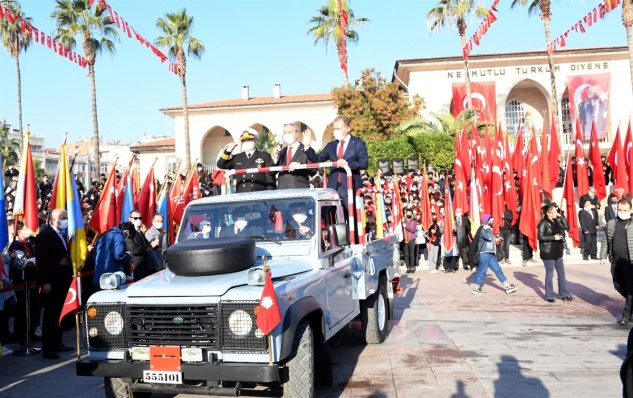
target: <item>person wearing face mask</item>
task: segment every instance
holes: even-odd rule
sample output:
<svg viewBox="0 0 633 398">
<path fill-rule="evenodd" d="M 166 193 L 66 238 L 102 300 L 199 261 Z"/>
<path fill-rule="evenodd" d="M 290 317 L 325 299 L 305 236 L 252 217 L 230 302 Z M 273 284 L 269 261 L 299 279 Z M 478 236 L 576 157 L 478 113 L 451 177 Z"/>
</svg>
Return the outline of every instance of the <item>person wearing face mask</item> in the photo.
<svg viewBox="0 0 633 398">
<path fill-rule="evenodd" d="M 616 195 L 610 194 L 608 200 L 609 205 L 606 206 L 604 214 L 605 218 L 605 222 L 607 223 L 611 220 L 616 218 L 617 216 L 617 209 L 618 199 Z"/>
<path fill-rule="evenodd" d="M 631 201 L 627 199 L 620 199 L 617 205 L 617 217 L 607 222 L 606 241 L 601 245 L 600 260 L 601 265 L 605 267 L 607 258 L 611 265 L 611 271 L 615 290 L 625 298 L 625 304 L 619 324 L 625 326 L 630 324 L 631 320 L 631 313 L 633 305 L 633 265 L 630 263 L 633 258 L 633 227 L 631 227 Z"/>
<path fill-rule="evenodd" d="M 583 203 L 587 200 L 589 200 L 593 206 L 594 209 L 599 210 L 600 208 L 600 202 L 597 196 L 596 195 L 596 190 L 593 186 L 588 189 L 588 193 L 585 194 L 581 196 L 579 200 L 579 204 L 582 206 Z"/>
<path fill-rule="evenodd" d="M 68 218 L 66 210 L 57 208 L 51 212 L 50 223 L 39 232 L 36 239 L 36 262 L 38 273 L 38 284 L 41 288 L 41 301 L 44 308 L 42 327 L 42 350 L 44 358 L 51 359 L 60 359 L 58 352 L 74 351 L 73 347 L 66 347 L 62 342 L 62 330 L 59 324 L 59 319 L 73 276 L 73 269 L 68 248 L 67 237 Z"/>
<path fill-rule="evenodd" d="M 302 202 L 294 202 L 289 207 L 289 213 L 291 217 L 287 224 L 285 232 L 287 238 L 296 239 L 308 239 L 314 235 L 313 226 L 314 222 L 313 217 L 308 216 L 308 207 L 306 203 Z"/>
<path fill-rule="evenodd" d="M 428 262 L 429 272 L 432 274 L 436 274 L 439 272 L 438 269 L 440 258 L 440 249 L 442 234 L 441 229 L 438 223 L 437 216 L 433 213 L 432 219 L 432 223 L 429 228 L 428 233 L 429 249 Z"/>
<path fill-rule="evenodd" d="M 220 231 L 219 236 L 220 238 L 235 237 L 242 237 L 264 235 L 264 229 L 256 226 L 250 225 L 249 218 L 251 212 L 247 206 L 241 206 L 232 210 L 231 217 L 234 223 L 223 227 Z"/>
<path fill-rule="evenodd" d="M 133 271 L 134 281 L 140 280 L 156 272 L 161 266 L 156 260 L 153 251 L 160 243 L 157 236 L 149 243 L 140 229 L 142 222 L 142 217 L 139 210 L 134 209 L 130 214 L 128 221 L 134 226 L 134 230 L 122 229 L 128 233 L 126 240 L 126 250 L 130 252 L 133 258 Z"/>
<path fill-rule="evenodd" d="M 543 261 L 546 271 L 545 284 L 546 301 L 550 303 L 555 303 L 553 281 L 554 270 L 556 271 L 558 279 L 558 289 L 561 300 L 569 302 L 575 299 L 568 290 L 563 261 L 563 253 L 564 229 L 557 220 L 561 217 L 555 204 L 543 206 L 542 211 L 543 217 L 537 227 L 540 257 Z"/>
<path fill-rule="evenodd" d="M 405 216 L 405 217 L 402 221 L 404 236 L 404 257 L 407 268 L 407 273 L 414 273 L 416 270 L 416 255 L 415 246 L 416 242 L 417 222 L 414 218 L 412 210 L 407 210 Z"/>
<path fill-rule="evenodd" d="M 306 145 L 298 141 L 299 128 L 293 123 L 288 123 L 283 125 L 283 134 L 282 139 L 286 146 L 282 148 L 282 144 L 275 148 L 272 157 L 275 166 L 289 166 L 290 171 L 280 171 L 277 177 L 277 189 L 310 188 L 310 177 L 316 173 L 316 170 L 309 170 L 305 169 L 295 170 L 297 165 L 312 163 L 316 162 L 317 157 L 315 151 L 309 145 L 310 141 L 309 134 L 304 133 L 304 139 L 309 143 Z"/>
<path fill-rule="evenodd" d="M 160 266 L 159 269 L 164 269 L 164 253 L 168 247 L 167 236 L 164 229 L 164 224 L 163 215 L 160 213 L 155 213 L 152 218 L 152 226 L 145 233 L 145 237 L 149 243 L 158 237 L 159 243 L 153 250 L 157 261 Z"/>
<path fill-rule="evenodd" d="M 596 260 L 598 259 L 597 254 L 597 238 L 598 216 L 590 200 L 585 200 L 583 203 L 583 209 L 579 211 L 578 215 L 580 228 L 580 238 L 583 242 L 583 260 L 589 260 L 589 258 Z"/>
<path fill-rule="evenodd" d="M 335 162 L 337 167 L 333 167 L 328 178 L 328 188 L 336 189 L 341 199 L 345 210 L 353 211 L 353 209 L 347 209 L 348 199 L 348 194 L 347 175 L 342 167 L 347 165 L 351 170 L 353 187 L 352 192 L 355 193 L 358 189 L 362 187 L 362 179 L 360 175 L 360 170 L 365 170 L 368 166 L 368 154 L 366 143 L 361 139 L 354 137 L 350 134 L 350 121 L 348 117 L 343 115 L 339 115 L 333 120 L 334 135 L 335 141 L 329 142 L 316 158 L 318 162 L 330 161 Z"/>
<path fill-rule="evenodd" d="M 208 173 L 206 173 L 202 164 L 203 163 L 197 163 L 198 183 L 199 183 L 200 191 L 204 197 L 209 196 L 204 194 L 205 189 L 209 188 L 211 184 L 211 181 Z M 157 193 L 161 191 L 157 189 Z"/>
<path fill-rule="evenodd" d="M 507 294 L 513 293 L 517 290 L 517 286 L 509 283 L 502 270 L 498 262 L 496 255 L 496 246 L 499 240 L 494 237 L 492 228 L 494 221 L 493 217 L 488 214 L 484 214 L 482 218 L 482 224 L 476 233 L 477 249 L 479 257 L 479 263 L 475 277 L 475 286 L 471 291 L 473 295 L 484 295 L 483 286 L 484 278 L 487 272 L 488 268 L 491 268 L 498 279 L 503 285 Z"/>
<path fill-rule="evenodd" d="M 123 223 L 121 225 L 110 228 L 106 232 L 99 236 L 95 244 L 94 254 L 95 262 L 92 284 L 95 291 L 99 290 L 99 283 L 101 276 L 105 273 L 109 273 L 121 271 L 127 275 L 131 275 L 130 267 L 133 263 L 131 254 L 126 251 L 126 244 L 125 239 L 127 235 L 122 229 L 128 224 L 128 229 L 134 226 L 130 223 Z"/>
<path fill-rule="evenodd" d="M 271 155 L 265 151 L 260 151 L 255 147 L 259 132 L 251 128 L 246 128 L 240 136 L 241 146 L 241 152 L 234 155 L 232 153 L 238 144 L 234 143 L 226 146 L 223 153 L 217 162 L 217 166 L 221 169 L 240 169 L 270 167 L 274 165 Z M 274 173 L 249 173 L 234 176 L 236 184 L 236 193 L 262 191 L 275 189 Z"/>
<path fill-rule="evenodd" d="M 211 236 L 211 223 L 210 221 L 205 219 L 206 220 L 204 220 L 198 224 L 198 231 L 194 232 L 191 233 L 188 239 L 208 239 L 213 236 Z"/>
</svg>

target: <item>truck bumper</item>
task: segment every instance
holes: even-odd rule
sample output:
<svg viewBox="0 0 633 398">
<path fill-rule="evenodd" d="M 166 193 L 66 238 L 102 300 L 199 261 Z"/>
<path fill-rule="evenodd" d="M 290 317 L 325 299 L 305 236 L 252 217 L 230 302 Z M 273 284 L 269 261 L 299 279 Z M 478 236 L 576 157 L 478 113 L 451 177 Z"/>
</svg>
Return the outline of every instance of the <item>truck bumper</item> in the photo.
<svg viewBox="0 0 633 398">
<path fill-rule="evenodd" d="M 230 381 L 239 382 L 266 383 L 280 381 L 280 369 L 278 365 L 239 363 L 229 363 L 217 362 L 213 363 L 189 364 L 184 362 L 181 366 L 183 380 Z M 149 362 L 122 360 L 98 360 L 82 359 L 76 363 L 76 375 L 81 376 L 96 376 L 114 378 L 122 378 L 143 379 L 143 370 L 149 370 Z"/>
</svg>

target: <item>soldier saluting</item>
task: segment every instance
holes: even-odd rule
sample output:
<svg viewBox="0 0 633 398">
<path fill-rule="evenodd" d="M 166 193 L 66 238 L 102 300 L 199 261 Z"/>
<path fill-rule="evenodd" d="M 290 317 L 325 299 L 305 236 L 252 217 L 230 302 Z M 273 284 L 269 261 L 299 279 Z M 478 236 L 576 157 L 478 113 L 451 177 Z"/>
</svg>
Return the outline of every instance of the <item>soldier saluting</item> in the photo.
<svg viewBox="0 0 633 398">
<path fill-rule="evenodd" d="M 237 147 L 237 143 L 227 145 L 216 165 L 222 169 L 240 169 L 269 167 L 274 165 L 270 154 L 256 149 L 256 141 L 258 136 L 258 132 L 252 128 L 248 128 L 240 135 L 241 147 L 241 152 L 231 156 L 233 150 Z M 275 189 L 275 184 L 274 177 L 269 173 L 250 173 L 235 176 L 237 193 L 246 192 L 251 192 Z"/>
</svg>

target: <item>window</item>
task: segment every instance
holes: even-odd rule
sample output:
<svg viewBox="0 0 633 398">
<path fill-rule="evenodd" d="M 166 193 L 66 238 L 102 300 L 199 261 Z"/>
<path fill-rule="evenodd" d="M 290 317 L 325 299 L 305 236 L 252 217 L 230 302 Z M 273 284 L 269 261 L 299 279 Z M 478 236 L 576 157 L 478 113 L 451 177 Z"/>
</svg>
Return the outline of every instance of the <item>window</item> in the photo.
<svg viewBox="0 0 633 398">
<path fill-rule="evenodd" d="M 169 157 L 171 158 L 167 158 L 167 171 L 168 175 L 172 175 L 173 176 L 176 172 L 176 158 L 174 157 Z"/>
<path fill-rule="evenodd" d="M 570 104 L 569 98 L 566 94 L 561 101 L 561 106 L 562 124 L 564 133 L 571 133 L 573 129 L 571 117 Z"/>
<path fill-rule="evenodd" d="M 520 102 L 516 100 L 511 100 L 506 106 L 505 114 L 506 122 L 506 126 L 508 133 L 514 135 L 518 134 L 516 130 L 520 122 L 521 128 L 521 132 L 525 133 L 525 111 L 523 106 Z"/>
</svg>

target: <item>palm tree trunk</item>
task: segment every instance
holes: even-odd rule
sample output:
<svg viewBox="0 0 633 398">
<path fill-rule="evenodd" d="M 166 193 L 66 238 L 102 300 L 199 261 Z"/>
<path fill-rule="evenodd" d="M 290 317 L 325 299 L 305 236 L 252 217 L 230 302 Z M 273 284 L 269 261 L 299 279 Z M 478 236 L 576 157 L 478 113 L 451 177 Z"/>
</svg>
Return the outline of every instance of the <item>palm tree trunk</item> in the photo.
<svg viewBox="0 0 633 398">
<path fill-rule="evenodd" d="M 555 64 L 553 58 L 553 52 L 549 50 L 548 55 L 548 63 L 550 71 L 550 79 L 552 94 L 550 105 L 550 109 L 553 114 L 555 118 L 556 124 L 561 135 L 560 140 L 562 144 L 562 137 L 563 131 L 559 124 L 558 99 L 557 95 L 555 73 Z M 544 24 L 546 40 L 548 46 L 551 41 L 550 23 L 549 19 L 544 19 Z M 544 121 L 544 126 L 547 125 Z"/>
<path fill-rule="evenodd" d="M 468 63 L 468 59 L 466 57 L 464 60 L 465 78 L 465 82 L 467 99 L 467 103 L 468 109 L 472 109 L 472 102 L 471 93 L 470 80 Z M 460 35 L 462 44 L 463 49 L 466 45 L 465 35 Z"/>
<path fill-rule="evenodd" d="M 93 131 L 93 153 L 95 169 L 95 180 L 98 180 L 100 175 L 100 162 L 99 139 L 98 121 L 97 114 L 96 86 L 95 79 L 95 75 L 94 64 L 89 64 L 89 73 L 91 101 L 92 107 Z"/>
<path fill-rule="evenodd" d="M 627 39 L 629 56 L 629 61 L 631 80 L 631 86 L 633 90 L 633 40 L 631 28 L 633 24 L 633 7 L 629 1 L 624 1 L 622 5 L 622 20 L 625 27 Z"/>
<path fill-rule="evenodd" d="M 184 127 L 185 161 L 185 167 L 188 171 L 191 167 L 190 139 L 189 130 L 189 120 L 188 116 L 187 95 L 185 76 L 184 73 L 181 76 L 181 86 L 183 106 Z"/>
<path fill-rule="evenodd" d="M 20 154 L 22 154 L 23 136 L 23 127 L 22 112 L 21 89 L 21 77 L 19 61 L 19 54 L 15 56 L 16 75 L 17 85 L 17 91 L 18 113 L 18 122 L 20 137 Z"/>
</svg>

